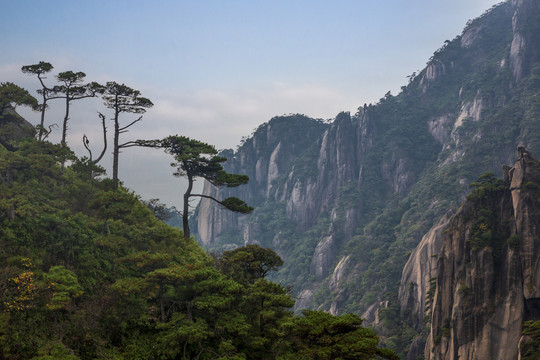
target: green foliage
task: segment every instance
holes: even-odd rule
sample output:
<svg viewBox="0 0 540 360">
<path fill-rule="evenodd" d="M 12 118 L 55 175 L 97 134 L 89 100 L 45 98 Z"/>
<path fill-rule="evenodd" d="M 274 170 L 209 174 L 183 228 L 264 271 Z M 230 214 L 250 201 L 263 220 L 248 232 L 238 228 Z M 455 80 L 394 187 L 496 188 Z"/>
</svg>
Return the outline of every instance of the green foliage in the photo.
<svg viewBox="0 0 540 360">
<path fill-rule="evenodd" d="M 29 106 L 34 109 L 37 108 L 38 104 L 37 100 L 26 90 L 10 82 L 4 82 L 0 84 L 0 115 L 1 117 L 8 108 L 13 108 L 17 105 L 22 105 Z"/>
<path fill-rule="evenodd" d="M 145 113 L 147 108 L 153 107 L 153 103 L 149 99 L 142 97 L 140 91 L 131 88 L 124 84 L 119 84 L 115 82 L 107 82 L 103 91 L 103 99 L 106 107 L 115 110 L 115 116 L 122 112 L 140 114 Z"/>
<path fill-rule="evenodd" d="M 540 320 L 534 321 L 531 320 L 524 323 L 523 328 L 522 335 L 526 336 L 526 341 L 522 348 L 522 360 L 532 360 L 540 358 Z"/>
<path fill-rule="evenodd" d="M 303 310 L 303 317 L 296 318 L 291 332 L 293 339 L 292 343 L 299 355 L 298 359 L 314 359 L 318 360 L 335 359 L 374 359 L 378 358 L 391 359 L 400 359 L 392 350 L 378 348 L 378 338 L 375 332 L 362 326 L 362 319 L 353 314 L 338 316 L 319 311 Z"/>
<path fill-rule="evenodd" d="M 291 325 L 296 321 L 291 309 L 295 303 L 288 289 L 267 279 L 269 272 L 277 270 L 284 262 L 274 251 L 256 245 L 250 245 L 226 252 L 213 262 L 192 239 L 185 239 L 181 231 L 170 227 L 155 217 L 156 208 L 149 209 L 135 194 L 121 187 L 115 192 L 110 180 L 94 178 L 83 161 L 74 158 L 73 165 L 62 169 L 61 163 L 73 156 L 67 147 L 31 139 L 17 144 L 17 150 L 10 151 L 0 148 L 0 267 L 0 359 L 69 360 L 114 359 L 258 359 L 299 358 L 296 347 L 292 345 Z M 332 346 L 355 349 L 359 347 L 346 338 Z M 294 334 L 294 342 L 303 341 L 302 334 Z M 372 332 L 359 329 L 360 322 L 355 330 L 375 336 Z"/>
<path fill-rule="evenodd" d="M 249 181 L 249 177 L 245 175 L 230 174 L 224 171 L 221 164 L 228 160 L 225 157 L 217 156 L 217 151 L 214 146 L 204 143 L 200 141 L 182 136 L 175 135 L 159 140 L 144 141 L 140 140 L 136 143 L 140 146 L 163 148 L 167 153 L 172 154 L 176 162 L 170 165 L 177 168 L 175 176 L 201 177 L 216 186 L 236 187 L 245 184 Z"/>
<path fill-rule="evenodd" d="M 520 247 L 520 240 L 519 235 L 515 234 L 513 234 L 507 239 L 508 247 L 513 250 L 516 251 L 518 251 Z"/>
<path fill-rule="evenodd" d="M 479 209 L 479 216 L 475 220 L 471 226 L 471 233 L 469 241 L 473 250 L 481 249 L 493 245 L 493 238 L 494 236 L 492 226 L 494 219 L 494 215 L 490 210 L 486 209 Z"/>
<path fill-rule="evenodd" d="M 470 184 L 469 186 L 472 190 L 470 194 L 467 197 L 468 200 L 475 200 L 489 197 L 502 190 L 505 188 L 502 180 L 495 178 L 493 173 L 489 172 L 480 176 L 477 181 Z"/>
<path fill-rule="evenodd" d="M 38 64 L 28 65 L 22 66 L 21 70 L 23 73 L 32 74 L 36 74 L 40 75 L 49 72 L 53 69 L 53 67 L 50 63 L 42 61 L 41 60 Z"/>
<path fill-rule="evenodd" d="M 83 290 L 78 281 L 76 274 L 68 270 L 63 266 L 52 266 L 48 272 L 43 275 L 44 280 L 47 282 L 52 291 L 52 294 L 50 302 L 47 306 L 52 310 L 63 308 L 69 304 L 75 299 L 79 297 L 83 294 Z"/>
<path fill-rule="evenodd" d="M 252 212 L 254 208 L 250 206 L 249 206 L 243 201 L 235 197 L 229 197 L 219 202 L 220 204 L 229 210 L 239 213 L 247 214 Z"/>
<path fill-rule="evenodd" d="M 249 244 L 244 247 L 239 248 L 230 251 L 226 251 L 217 259 L 217 263 L 222 272 L 240 283 L 247 284 L 252 284 L 258 279 L 265 278 L 269 271 L 275 271 L 284 264 L 282 260 L 273 250 L 254 244 Z"/>
</svg>

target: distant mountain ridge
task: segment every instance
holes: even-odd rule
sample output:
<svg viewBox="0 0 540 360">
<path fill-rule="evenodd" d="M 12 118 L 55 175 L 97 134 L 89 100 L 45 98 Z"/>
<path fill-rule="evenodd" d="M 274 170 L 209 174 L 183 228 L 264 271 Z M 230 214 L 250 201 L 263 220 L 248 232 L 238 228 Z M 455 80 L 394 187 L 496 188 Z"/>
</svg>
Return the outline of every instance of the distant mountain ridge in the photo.
<svg viewBox="0 0 540 360">
<path fill-rule="evenodd" d="M 500 173 L 501 165 L 514 163 L 516 146 L 523 145 L 533 154 L 540 154 L 540 52 L 540 5 L 535 0 L 514 0 L 499 4 L 468 24 L 461 34 L 437 50 L 422 71 L 410 77 L 410 81 L 396 97 L 388 93 L 376 104 L 364 105 L 353 115 L 342 113 L 330 124 L 300 115 L 277 117 L 262 125 L 235 151 L 225 151 L 227 171 L 248 174 L 251 179 L 249 186 L 232 190 L 217 190 L 206 184 L 204 192 L 218 197 L 239 196 L 256 208 L 252 215 L 244 216 L 230 214 L 203 200 L 196 211 L 197 236 L 206 247 L 217 251 L 249 243 L 258 243 L 275 249 L 286 262 L 276 278 L 293 287 L 298 299 L 297 306 L 321 309 L 334 313 L 355 312 L 382 329 L 388 343 L 403 352 L 423 330 L 425 295 L 431 275 L 417 274 L 427 280 L 414 299 L 396 301 L 402 270 L 411 253 L 431 227 L 440 232 L 442 217 L 461 203 L 469 191 L 468 185 L 485 172 Z M 416 268 L 433 267 L 436 271 L 434 262 Z M 423 305 L 403 309 L 416 302 Z"/>
</svg>

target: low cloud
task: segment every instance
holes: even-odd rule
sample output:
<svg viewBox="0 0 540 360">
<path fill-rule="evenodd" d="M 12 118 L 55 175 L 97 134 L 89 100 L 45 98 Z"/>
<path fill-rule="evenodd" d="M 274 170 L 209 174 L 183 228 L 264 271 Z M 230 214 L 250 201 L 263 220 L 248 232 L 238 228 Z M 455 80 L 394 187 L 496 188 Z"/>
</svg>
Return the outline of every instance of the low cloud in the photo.
<svg viewBox="0 0 540 360">
<path fill-rule="evenodd" d="M 194 93 L 185 93 L 167 94 L 159 97 L 153 109 L 148 112 L 148 116 L 156 119 L 151 133 L 157 137 L 169 134 L 176 133 L 196 138 L 213 144 L 220 148 L 228 148 L 235 147 L 239 142 L 241 137 L 249 135 L 256 127 L 277 115 L 300 113 L 317 118 L 332 118 L 341 111 L 354 111 L 359 106 L 353 97 L 325 87 L 312 85 L 292 86 L 279 83 L 267 86 L 238 90 L 201 90 Z"/>
</svg>

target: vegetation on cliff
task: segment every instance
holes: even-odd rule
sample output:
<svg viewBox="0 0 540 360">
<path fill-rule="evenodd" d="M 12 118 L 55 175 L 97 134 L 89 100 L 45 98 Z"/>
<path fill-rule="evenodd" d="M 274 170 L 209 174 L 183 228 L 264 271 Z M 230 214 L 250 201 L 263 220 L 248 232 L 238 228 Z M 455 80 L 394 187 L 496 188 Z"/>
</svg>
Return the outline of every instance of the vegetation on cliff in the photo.
<svg viewBox="0 0 540 360">
<path fill-rule="evenodd" d="M 429 60 L 425 69 L 411 75 L 408 83 L 397 96 L 388 93 L 375 104 L 366 104 L 351 116 L 340 114 L 316 136 L 305 136 L 303 150 L 288 154 L 282 145 L 298 141 L 292 132 L 276 133 L 273 126 L 288 121 L 292 129 L 300 124 L 311 133 L 319 125 L 313 118 L 309 125 L 301 115 L 275 118 L 257 130 L 230 158 L 234 170 L 258 177 L 256 182 L 247 189 L 219 193 L 228 196 L 239 194 L 255 207 L 251 215 L 233 219 L 213 213 L 210 221 L 221 225 L 212 234 L 199 217 L 200 228 L 210 235 L 204 243 L 210 248 L 219 249 L 254 241 L 273 248 L 284 257 L 285 264 L 275 278 L 290 284 L 301 298 L 302 305 L 339 313 L 354 312 L 377 324 L 388 346 L 405 355 L 414 337 L 426 334 L 426 329 L 408 324 L 396 302 L 402 269 L 409 256 L 424 234 L 449 210 L 458 208 L 470 190 L 467 186 L 485 172 L 499 174 L 501 165 L 514 163 L 516 146 L 523 144 L 533 153 L 540 153 L 538 80 L 540 59 L 535 49 L 540 15 L 537 11 L 521 11 L 515 16 L 520 27 L 513 28 L 512 19 L 521 3 L 507 1 L 496 6 L 466 25 L 462 34 L 446 42 Z M 511 51 L 515 39 L 524 39 L 521 52 Z M 478 242 L 489 241 L 489 232 L 482 232 L 479 224 Z M 523 64 L 520 78 L 516 77 L 517 64 Z"/>
</svg>

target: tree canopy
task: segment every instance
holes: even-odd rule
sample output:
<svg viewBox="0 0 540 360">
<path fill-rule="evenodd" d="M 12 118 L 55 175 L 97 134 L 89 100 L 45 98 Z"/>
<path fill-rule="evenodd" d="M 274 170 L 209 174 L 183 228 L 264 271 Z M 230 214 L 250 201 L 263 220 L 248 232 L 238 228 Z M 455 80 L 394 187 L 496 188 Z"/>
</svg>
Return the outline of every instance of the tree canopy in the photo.
<svg viewBox="0 0 540 360">
<path fill-rule="evenodd" d="M 120 114 L 125 113 L 142 114 L 146 113 L 146 109 L 152 107 L 153 103 L 148 99 L 140 96 L 140 91 L 131 88 L 123 84 L 119 84 L 115 82 L 107 82 L 103 90 L 103 98 L 105 106 L 114 111 L 113 119 L 114 123 L 113 158 L 113 180 L 114 188 L 118 189 L 118 175 L 119 157 L 120 149 L 132 145 L 130 141 L 122 144 L 119 143 L 120 134 L 127 132 L 129 127 L 142 120 L 142 116 L 124 126 L 120 126 Z"/>
<path fill-rule="evenodd" d="M 292 343 L 295 350 L 295 359 L 318 360 L 335 359 L 366 360 L 378 358 L 389 359 L 400 359 L 391 350 L 378 348 L 378 338 L 374 331 L 363 327 L 362 324 L 363 320 L 358 316 L 353 314 L 347 314 L 340 316 L 334 316 L 328 313 L 320 311 L 303 310 L 303 317 L 294 318 L 294 324 L 291 329 Z"/>
<path fill-rule="evenodd" d="M 103 92 L 105 87 L 95 82 L 83 85 L 81 84 L 86 76 L 84 72 L 65 71 L 60 73 L 56 76 L 57 80 L 63 84 L 61 85 L 57 85 L 50 89 L 51 99 L 61 98 L 65 99 L 65 115 L 63 120 L 61 144 L 66 145 L 67 125 L 69 119 L 71 102 L 74 100 L 78 100 L 90 97 L 94 97 Z"/>
<path fill-rule="evenodd" d="M 46 86 L 44 80 L 45 76 L 44 75 L 49 72 L 52 71 L 53 67 L 50 63 L 41 61 L 37 64 L 29 65 L 22 66 L 21 71 L 26 74 L 36 75 L 40 83 L 41 89 L 37 91 L 42 97 L 42 102 L 39 106 L 39 110 L 41 113 L 41 117 L 39 126 L 38 137 L 39 140 L 42 140 L 45 130 L 45 114 L 47 107 L 47 102 L 50 98 L 50 88 Z"/>
<path fill-rule="evenodd" d="M 218 267 L 226 274 L 230 276 L 240 283 L 248 283 L 253 284 L 257 279 L 264 278 L 271 271 L 275 271 L 284 264 L 282 260 L 272 249 L 262 247 L 256 244 L 250 244 L 233 250 L 223 252 L 218 261 Z"/>
<path fill-rule="evenodd" d="M 77 159 L 67 147 L 33 139 L 18 143 L 15 152 L 0 148 L 0 314 L 0 358 L 45 360 L 138 359 L 238 359 L 375 359 L 388 354 L 377 347 L 377 335 L 361 326 L 361 320 L 354 316 L 337 316 L 315 312 L 298 316 L 291 311 L 294 301 L 288 289 L 267 279 L 267 274 L 281 267 L 282 260 L 273 250 L 252 245 L 225 252 L 216 263 L 191 239 L 185 239 L 180 230 L 168 226 L 154 216 L 154 212 L 123 187 L 114 190 L 110 179 L 98 179 L 89 175 L 88 164 Z M 70 165 L 62 169 L 61 165 L 68 158 Z"/>
<path fill-rule="evenodd" d="M 34 109 L 37 108 L 38 104 L 37 100 L 26 90 L 13 83 L 9 82 L 0 83 L 0 116 L 9 108 L 14 108 L 18 105 L 22 105 L 29 106 Z"/>
</svg>

